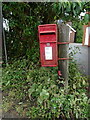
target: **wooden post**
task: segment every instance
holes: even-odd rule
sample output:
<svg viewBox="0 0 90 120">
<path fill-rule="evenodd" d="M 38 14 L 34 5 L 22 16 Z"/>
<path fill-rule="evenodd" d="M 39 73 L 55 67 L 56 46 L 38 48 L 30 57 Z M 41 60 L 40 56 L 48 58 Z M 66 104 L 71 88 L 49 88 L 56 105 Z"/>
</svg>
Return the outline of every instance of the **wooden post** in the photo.
<svg viewBox="0 0 90 120">
<path fill-rule="evenodd" d="M 58 24 L 58 42 L 69 42 L 69 32 L 70 28 L 66 25 L 62 23 Z M 60 70 L 63 78 L 64 78 L 65 82 L 65 88 L 69 87 L 68 86 L 68 60 L 59 60 L 58 63 L 58 70 Z M 58 57 L 61 58 L 69 58 L 68 52 L 69 50 L 69 44 L 62 44 L 60 45 L 59 43 L 58 48 Z"/>
</svg>

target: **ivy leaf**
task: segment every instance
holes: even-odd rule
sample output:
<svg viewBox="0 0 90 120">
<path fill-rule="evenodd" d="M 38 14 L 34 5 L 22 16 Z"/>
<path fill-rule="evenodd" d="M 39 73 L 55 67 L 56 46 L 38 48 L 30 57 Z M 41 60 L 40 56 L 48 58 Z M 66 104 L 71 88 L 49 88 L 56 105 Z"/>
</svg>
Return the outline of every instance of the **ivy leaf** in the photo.
<svg viewBox="0 0 90 120">
<path fill-rule="evenodd" d="M 76 85 L 74 84 L 73 83 L 73 88 L 76 89 Z"/>
<path fill-rule="evenodd" d="M 42 93 L 41 91 L 39 98 L 38 96 L 38 102 L 41 103 L 45 100 L 47 100 L 49 97 L 49 93 L 46 91 L 48 90 L 42 89 Z"/>
<path fill-rule="evenodd" d="M 40 92 L 40 97 L 43 99 L 48 99 L 49 95 L 49 93 L 44 89 L 43 88 L 41 94 Z"/>
<path fill-rule="evenodd" d="M 30 96 L 35 90 L 37 85 L 36 84 L 35 82 L 29 90 L 28 89 L 29 95 Z"/>
</svg>

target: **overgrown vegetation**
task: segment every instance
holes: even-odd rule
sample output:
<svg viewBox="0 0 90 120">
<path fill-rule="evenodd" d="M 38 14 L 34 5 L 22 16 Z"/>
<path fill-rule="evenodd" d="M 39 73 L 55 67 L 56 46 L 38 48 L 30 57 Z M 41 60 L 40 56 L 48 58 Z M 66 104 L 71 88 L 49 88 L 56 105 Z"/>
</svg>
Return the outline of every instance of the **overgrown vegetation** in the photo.
<svg viewBox="0 0 90 120">
<path fill-rule="evenodd" d="M 8 58 L 8 62 L 12 62 L 14 59 L 18 59 L 23 56 L 27 59 L 28 59 L 28 56 L 31 60 L 33 53 L 32 55 L 31 49 L 36 45 L 34 44 L 39 42 L 38 41 L 37 26 L 40 24 L 45 24 L 54 23 L 55 21 L 56 20 L 61 19 L 65 21 L 65 22 L 70 21 L 75 24 L 74 27 L 77 31 L 77 36 L 77 42 L 81 42 L 82 30 L 81 25 L 79 25 L 80 21 L 79 17 L 80 13 L 84 11 L 84 8 L 86 11 L 90 11 L 90 2 L 62 2 L 58 3 L 48 2 L 40 2 L 42 3 L 36 2 L 19 2 L 6 2 L 8 3 L 3 3 L 3 9 L 2 7 L 4 21 L 8 20 L 9 24 L 9 31 L 5 30 L 5 36 L 7 51 Z M 89 20 L 86 16 L 86 20 L 83 21 L 84 24 L 88 22 Z M 4 48 L 3 51 L 3 60 L 5 57 L 4 52 Z M 77 30 L 77 29 L 77 25 L 79 29 Z"/>
<path fill-rule="evenodd" d="M 3 108 L 5 112 L 9 111 L 11 109 L 15 109 L 18 113 L 20 115 L 24 117 L 35 118 L 82 118 L 87 118 L 89 114 L 89 107 L 88 109 L 89 101 L 87 95 L 87 86 L 88 88 L 87 78 L 81 75 L 80 72 L 78 72 L 76 65 L 74 62 L 70 62 L 69 73 L 70 71 L 69 78 L 69 83 L 68 94 L 66 94 L 65 90 L 66 89 L 60 86 L 62 82 L 64 85 L 64 81 L 62 81 L 58 80 L 57 69 L 58 68 L 52 68 L 48 67 L 44 68 L 45 67 L 40 67 L 38 63 L 36 64 L 35 64 L 32 62 L 29 63 L 31 64 L 27 64 L 27 60 L 23 59 L 24 60 L 19 60 L 8 66 L 9 67 L 4 68 L 3 73 L 2 86 L 3 94 L 5 94 L 3 97 Z"/>
<path fill-rule="evenodd" d="M 82 43 L 83 37 L 83 23 L 80 21 L 76 22 L 73 22 L 73 26 L 72 24 L 73 28 L 76 30 L 75 37 L 75 43 Z"/>
<path fill-rule="evenodd" d="M 89 114 L 89 110 L 88 106 L 90 102 L 87 96 L 87 86 L 88 88 L 87 78 L 83 76 L 82 75 L 78 70 L 75 62 L 73 61 L 70 62 L 69 71 L 69 82 L 68 91 L 67 93 L 65 88 L 60 86 L 65 82 L 58 80 L 57 70 L 57 66 L 56 68 L 50 67 L 40 67 L 39 54 L 39 49 L 37 33 L 37 27 L 39 24 L 52 23 L 56 20 L 60 18 L 64 19 L 64 17 L 66 21 L 71 20 L 78 19 L 78 16 L 81 11 L 84 10 L 84 5 L 86 5 L 86 3 L 82 3 L 81 8 L 79 3 L 73 3 L 69 2 L 67 3 L 3 3 L 3 15 L 5 19 L 9 20 L 9 31 L 5 31 L 6 33 L 6 40 L 8 55 L 8 59 L 9 65 L 5 67 L 5 65 L 3 65 L 2 85 L 3 99 L 3 111 L 7 112 L 12 109 L 13 109 L 18 112 L 19 115 L 25 118 L 27 117 L 30 118 L 54 118 L 52 119 L 61 118 L 63 119 L 68 118 L 72 118 L 70 119 L 79 118 L 86 118 L 90 117 Z M 69 14 L 69 16 L 65 15 L 64 11 Z"/>
</svg>

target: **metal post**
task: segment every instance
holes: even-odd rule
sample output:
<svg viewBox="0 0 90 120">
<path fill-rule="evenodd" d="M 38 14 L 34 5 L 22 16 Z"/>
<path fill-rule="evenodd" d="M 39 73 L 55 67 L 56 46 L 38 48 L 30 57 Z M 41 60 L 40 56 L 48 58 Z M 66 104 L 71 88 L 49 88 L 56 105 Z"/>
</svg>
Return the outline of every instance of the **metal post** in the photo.
<svg viewBox="0 0 90 120">
<path fill-rule="evenodd" d="M 5 36 L 4 27 L 3 30 L 3 35 L 4 45 L 5 55 L 6 65 L 8 65 L 7 55 L 6 44 L 5 40 Z"/>
<path fill-rule="evenodd" d="M 0 67 L 2 64 L 2 3 L 0 1 Z"/>
</svg>

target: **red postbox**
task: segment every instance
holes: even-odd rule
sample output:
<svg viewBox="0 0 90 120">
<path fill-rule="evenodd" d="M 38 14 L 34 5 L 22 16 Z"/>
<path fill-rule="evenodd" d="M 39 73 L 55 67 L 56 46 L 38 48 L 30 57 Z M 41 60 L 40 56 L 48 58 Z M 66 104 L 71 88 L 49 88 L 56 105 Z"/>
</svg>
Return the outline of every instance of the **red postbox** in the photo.
<svg viewBox="0 0 90 120">
<path fill-rule="evenodd" d="M 46 24 L 44 25 L 40 25 L 38 26 L 39 38 L 40 48 L 40 52 L 41 66 L 48 66 L 53 67 L 57 66 L 58 62 L 58 61 L 57 57 L 58 59 L 57 52 L 57 25 L 55 24 Z"/>
</svg>

